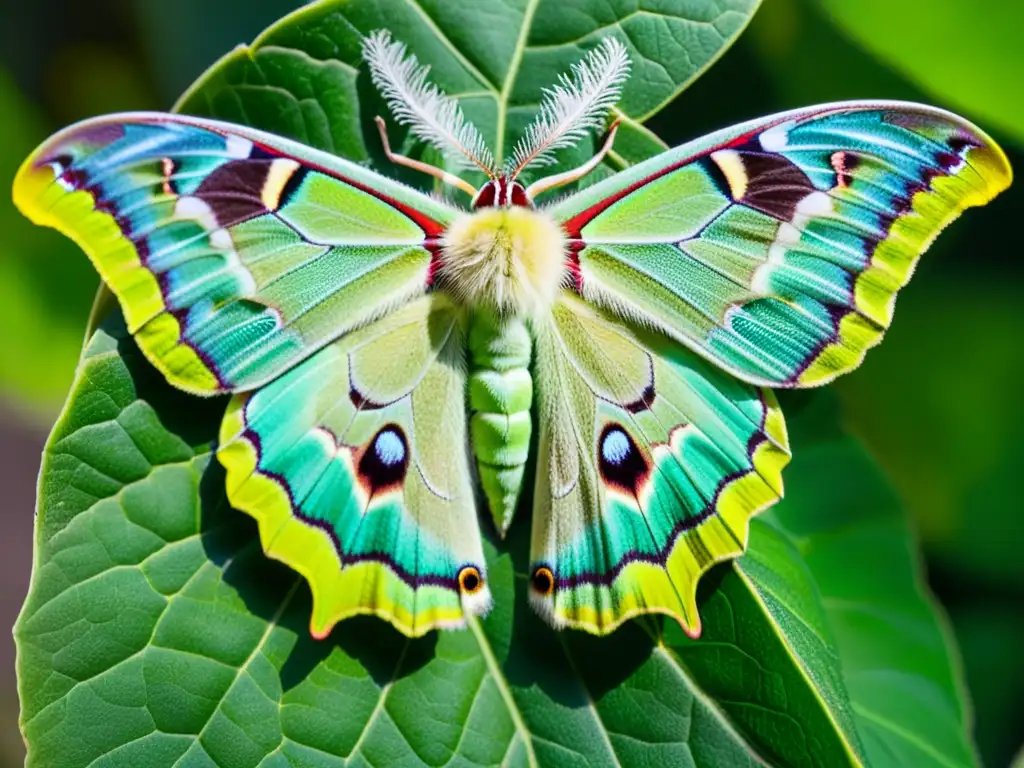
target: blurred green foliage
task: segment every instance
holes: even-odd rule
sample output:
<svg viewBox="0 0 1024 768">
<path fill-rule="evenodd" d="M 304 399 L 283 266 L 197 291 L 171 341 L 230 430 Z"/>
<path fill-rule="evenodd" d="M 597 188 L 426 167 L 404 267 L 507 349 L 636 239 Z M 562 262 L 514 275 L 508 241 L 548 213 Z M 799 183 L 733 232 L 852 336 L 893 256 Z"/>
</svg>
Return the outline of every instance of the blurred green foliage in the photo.
<svg viewBox="0 0 1024 768">
<path fill-rule="evenodd" d="M 6 190 L 23 156 L 31 150 L 45 130 L 45 124 L 6 73 L 0 69 L 0 179 L 4 179 L 5 199 L 0 208 L 0 230 L 5 234 L 0 243 L 0 325 L 7 330 L 0 359 L 0 385 L 4 394 L 17 397 L 25 408 L 50 414 L 64 396 L 83 339 L 82 322 L 91 301 L 90 293 L 98 283 L 88 264 L 79 257 L 74 246 L 55 232 L 35 228 L 13 208 Z"/>
<path fill-rule="evenodd" d="M 1024 99 L 1020 98 L 1020 83 L 1024 75 L 1024 59 L 1019 52 L 1021 32 L 1024 28 L 1024 3 L 1000 0 L 898 0 L 821 0 L 831 17 L 852 39 L 949 107 L 968 112 L 990 127 L 1024 140 Z"/>
<path fill-rule="evenodd" d="M 1020 749 L 1024 670 L 1019 648 L 1024 626 L 1024 519 L 1015 482 L 1021 459 L 1014 438 L 1024 432 L 1024 415 L 1013 398 L 1024 371 L 1020 340 L 1024 325 L 1024 267 L 1020 262 L 1017 224 L 1024 201 L 1024 185 L 1018 184 L 986 209 L 974 211 L 937 242 L 900 300 L 893 329 L 860 370 L 837 383 L 847 423 L 885 468 L 914 515 L 925 546 L 932 585 L 947 607 L 955 625 L 974 702 L 977 739 L 985 765 L 1006 766 Z M 940 104 L 979 122 L 1003 144 L 1017 170 L 1024 169 L 1024 102 L 1018 95 L 1024 69 L 1024 48 L 1017 39 L 1024 24 L 1024 5 L 1001 0 L 767 0 L 747 34 L 685 96 L 648 125 L 671 144 L 738 120 L 809 103 L 847 98 L 906 98 Z M 210 63 L 300 3 L 290 0 L 181 0 L 177 3 L 41 0 L 0 6 L 0 185 L 6 190 L 17 166 L 33 145 L 61 125 L 87 115 L 135 108 L 166 108 Z M 55 414 L 71 379 L 97 280 L 83 257 L 56 233 L 32 227 L 15 213 L 6 192 L 0 198 L 0 321 L 6 333 L 0 356 L 0 397 L 40 425 Z"/>
</svg>

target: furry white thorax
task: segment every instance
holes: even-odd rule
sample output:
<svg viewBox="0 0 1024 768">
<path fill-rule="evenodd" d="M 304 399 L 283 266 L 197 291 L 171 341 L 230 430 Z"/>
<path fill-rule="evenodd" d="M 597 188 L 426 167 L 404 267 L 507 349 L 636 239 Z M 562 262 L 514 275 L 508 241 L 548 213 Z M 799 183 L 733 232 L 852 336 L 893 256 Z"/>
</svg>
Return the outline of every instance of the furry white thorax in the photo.
<svg viewBox="0 0 1024 768">
<path fill-rule="evenodd" d="M 471 307 L 488 307 L 503 315 L 536 316 L 552 305 L 559 291 L 568 281 L 566 238 L 560 226 L 545 212 L 524 207 L 482 208 L 462 215 L 453 222 L 443 237 L 438 276 L 441 286 L 457 300 Z"/>
</svg>

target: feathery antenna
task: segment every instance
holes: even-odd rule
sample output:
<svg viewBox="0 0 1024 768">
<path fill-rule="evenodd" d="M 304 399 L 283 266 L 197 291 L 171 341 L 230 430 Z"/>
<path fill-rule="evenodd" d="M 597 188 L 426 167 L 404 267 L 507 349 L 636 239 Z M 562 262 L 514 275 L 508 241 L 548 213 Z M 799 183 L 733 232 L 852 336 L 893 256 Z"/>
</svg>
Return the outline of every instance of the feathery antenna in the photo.
<svg viewBox="0 0 1024 768">
<path fill-rule="evenodd" d="M 608 37 L 572 68 L 572 76 L 561 74 L 557 85 L 545 90 L 538 114 L 518 143 L 505 169 L 509 179 L 515 179 L 528 165 L 543 166 L 555 163 L 554 153 L 558 150 L 574 145 L 591 130 L 602 128 L 607 113 L 620 98 L 622 86 L 628 77 L 630 62 L 626 49 L 617 39 Z"/>
<path fill-rule="evenodd" d="M 393 41 L 388 30 L 377 30 L 363 41 L 362 55 L 370 69 L 372 80 L 385 99 L 396 120 L 408 126 L 418 138 L 438 149 L 450 160 L 464 168 L 478 168 L 491 177 L 495 176 L 493 156 L 475 126 L 466 121 L 456 99 L 445 94 L 434 84 L 427 80 L 429 66 L 420 64 L 414 55 L 407 54 L 406 45 Z"/>
</svg>

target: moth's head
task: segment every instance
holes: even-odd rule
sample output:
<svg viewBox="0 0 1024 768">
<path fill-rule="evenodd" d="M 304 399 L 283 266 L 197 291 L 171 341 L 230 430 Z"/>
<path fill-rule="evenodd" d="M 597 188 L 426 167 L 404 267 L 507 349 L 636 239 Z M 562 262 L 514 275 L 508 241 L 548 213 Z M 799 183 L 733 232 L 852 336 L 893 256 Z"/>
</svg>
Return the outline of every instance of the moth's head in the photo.
<svg viewBox="0 0 1024 768">
<path fill-rule="evenodd" d="M 519 182 L 508 177 L 503 174 L 485 183 L 473 198 L 471 205 L 473 209 L 497 207 L 522 207 L 533 208 L 533 202 L 524 186 Z"/>
<path fill-rule="evenodd" d="M 378 121 L 386 153 L 391 160 L 427 173 L 469 193 L 473 198 L 472 208 L 532 206 L 532 198 L 540 191 L 571 182 L 580 176 L 565 172 L 536 181 L 528 188 L 516 181 L 522 172 L 555 164 L 557 151 L 574 146 L 591 132 L 605 127 L 610 110 L 618 101 L 631 64 L 624 44 L 609 36 L 544 91 L 536 118 L 526 129 L 506 162 L 500 164 L 476 127 L 465 118 L 458 101 L 427 80 L 429 66 L 421 65 L 402 43 L 393 41 L 388 30 L 378 30 L 363 40 L 363 55 L 373 80 L 397 121 L 409 127 L 413 135 L 441 152 L 454 173 L 390 152 L 382 119 Z M 458 175 L 459 170 L 482 171 L 490 180 L 478 191 Z"/>
</svg>

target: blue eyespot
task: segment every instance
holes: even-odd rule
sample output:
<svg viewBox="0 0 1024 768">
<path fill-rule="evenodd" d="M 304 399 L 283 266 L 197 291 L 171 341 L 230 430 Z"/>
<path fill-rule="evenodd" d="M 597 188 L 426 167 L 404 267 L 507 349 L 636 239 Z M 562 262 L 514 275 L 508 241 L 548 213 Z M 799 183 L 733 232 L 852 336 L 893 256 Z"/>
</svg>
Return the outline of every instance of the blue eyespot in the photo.
<svg viewBox="0 0 1024 768">
<path fill-rule="evenodd" d="M 394 490 L 402 486 L 408 467 L 408 444 L 402 429 L 394 424 L 389 424 L 380 429 L 360 458 L 357 469 L 361 481 L 366 489 L 372 494 L 389 489 Z"/>
<path fill-rule="evenodd" d="M 598 466 L 602 480 L 622 492 L 637 494 L 649 475 L 648 460 L 628 433 L 620 424 L 610 423 L 604 427 L 598 442 L 599 447 Z"/>
<path fill-rule="evenodd" d="M 386 466 L 394 466 L 400 464 L 405 461 L 406 449 L 403 440 L 392 430 L 384 430 L 377 435 L 374 445 L 374 449 L 380 462 Z"/>
<path fill-rule="evenodd" d="M 632 450 L 631 444 L 628 438 L 622 430 L 615 428 L 606 432 L 601 445 L 602 456 L 607 463 L 617 465 L 623 462 Z"/>
</svg>

